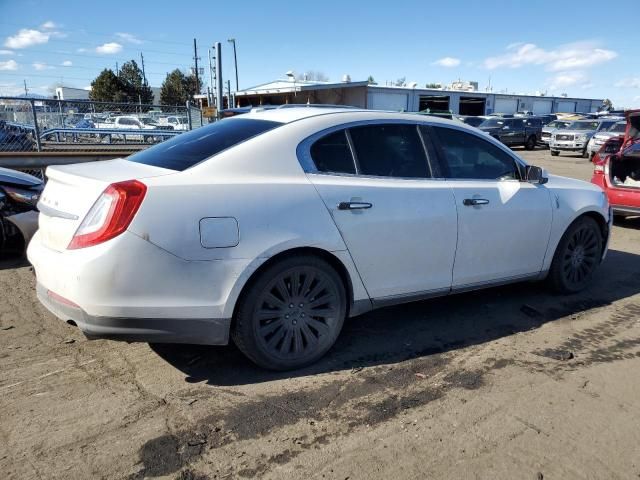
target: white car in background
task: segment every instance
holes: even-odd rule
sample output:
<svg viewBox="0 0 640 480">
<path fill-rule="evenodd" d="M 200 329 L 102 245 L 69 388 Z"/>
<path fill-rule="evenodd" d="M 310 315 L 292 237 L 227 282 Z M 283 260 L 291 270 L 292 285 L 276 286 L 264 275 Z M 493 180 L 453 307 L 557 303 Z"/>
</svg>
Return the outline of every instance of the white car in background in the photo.
<svg viewBox="0 0 640 480">
<path fill-rule="evenodd" d="M 597 153 L 607 140 L 614 137 L 623 136 L 626 130 L 626 120 L 622 120 L 616 122 L 606 130 L 596 133 L 590 140 L 587 146 L 587 151 L 590 159 Z"/>
<path fill-rule="evenodd" d="M 185 131 L 189 130 L 188 119 L 186 116 L 167 116 L 162 123 L 171 126 L 175 130 Z"/>
<path fill-rule="evenodd" d="M 90 338 L 225 345 L 231 336 L 239 348 L 257 364 L 270 369 L 295 369 L 320 359 L 335 342 L 345 319 L 379 307 L 524 280 L 548 279 L 554 289 L 568 294 L 587 286 L 606 252 L 612 216 L 602 189 L 585 182 L 545 174 L 541 168 L 528 165 L 502 144 L 463 123 L 409 114 L 309 107 L 270 110 L 226 119 L 183 134 L 124 159 L 47 168 L 48 182 L 39 204 L 40 227 L 28 248 L 28 257 L 36 270 L 38 298 L 56 316 L 77 326 Z"/>
</svg>

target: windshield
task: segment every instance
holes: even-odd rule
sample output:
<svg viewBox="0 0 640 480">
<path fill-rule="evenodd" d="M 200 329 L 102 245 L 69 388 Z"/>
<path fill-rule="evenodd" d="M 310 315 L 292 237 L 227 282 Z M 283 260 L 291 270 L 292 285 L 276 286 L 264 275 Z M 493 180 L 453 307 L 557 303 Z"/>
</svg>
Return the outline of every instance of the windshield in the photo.
<svg viewBox="0 0 640 480">
<path fill-rule="evenodd" d="M 600 122 L 594 121 L 573 121 L 568 127 L 568 129 L 572 130 L 593 131 L 597 130 Z"/>
<path fill-rule="evenodd" d="M 504 125 L 505 121 L 501 119 L 497 118 L 489 118 L 482 123 L 481 122 L 480 127 L 500 127 Z"/>
<path fill-rule="evenodd" d="M 173 138 L 130 156 L 126 159 L 135 162 L 180 171 L 185 170 L 206 159 L 224 150 L 281 125 L 282 123 L 264 120 L 248 119 L 240 117 L 222 120 L 179 135 Z"/>
<path fill-rule="evenodd" d="M 557 121 L 553 121 L 546 125 L 546 127 L 560 129 L 568 128 L 566 127 L 572 122 L 563 121 L 555 120 Z"/>
<path fill-rule="evenodd" d="M 149 117 L 139 117 L 139 119 L 142 123 L 146 125 L 150 125 L 155 124 L 155 121 Z"/>
<path fill-rule="evenodd" d="M 620 133 L 624 133 L 626 129 L 626 122 L 620 122 L 611 126 L 607 131 L 609 132 Z"/>
</svg>

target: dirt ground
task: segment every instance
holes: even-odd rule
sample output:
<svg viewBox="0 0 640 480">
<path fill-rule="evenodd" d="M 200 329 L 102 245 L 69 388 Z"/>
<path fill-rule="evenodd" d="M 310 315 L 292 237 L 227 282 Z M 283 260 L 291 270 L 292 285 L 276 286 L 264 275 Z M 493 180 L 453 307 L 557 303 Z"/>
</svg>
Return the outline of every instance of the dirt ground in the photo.
<svg viewBox="0 0 640 480">
<path fill-rule="evenodd" d="M 489 478 L 494 479 L 638 479 L 640 475 L 640 223 L 639 218 L 615 225 L 610 252 L 591 288 L 579 295 L 564 297 L 551 295 L 543 285 L 527 283 L 385 309 L 348 321 L 337 344 L 319 364 L 295 373 L 275 374 L 254 368 L 235 348 L 136 344 L 85 340 L 78 330 L 54 318 L 39 305 L 34 295 L 34 279 L 29 266 L 16 260 L 0 264 L 0 479 L 160 478 L 190 480 L 234 478 L 305 479 Z M 592 168 L 586 160 L 565 156 L 551 158 L 547 150 L 519 151 L 527 160 L 559 174 L 589 180 Z"/>
</svg>

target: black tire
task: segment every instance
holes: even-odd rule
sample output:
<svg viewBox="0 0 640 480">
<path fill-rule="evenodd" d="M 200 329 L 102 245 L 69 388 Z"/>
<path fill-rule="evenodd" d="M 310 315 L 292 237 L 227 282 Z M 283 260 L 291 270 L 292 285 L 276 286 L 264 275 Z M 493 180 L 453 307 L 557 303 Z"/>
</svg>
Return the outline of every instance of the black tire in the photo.
<svg viewBox="0 0 640 480">
<path fill-rule="evenodd" d="M 524 145 L 526 150 L 534 150 L 536 146 L 537 142 L 536 137 L 532 135 L 532 136 L 529 137 Z"/>
<path fill-rule="evenodd" d="M 551 157 L 552 156 L 558 156 L 560 152 L 556 150 L 550 150 Z"/>
<path fill-rule="evenodd" d="M 595 220 L 589 217 L 583 216 L 572 223 L 562 237 L 556 249 L 549 273 L 548 280 L 552 288 L 559 293 L 569 294 L 576 293 L 582 290 L 588 285 L 601 261 L 604 240 L 599 226 Z"/>
<path fill-rule="evenodd" d="M 250 285 L 239 301 L 231 333 L 234 342 L 247 357 L 261 367 L 273 370 L 289 370 L 303 367 L 320 359 L 334 344 L 342 328 L 347 310 L 347 296 L 344 284 L 340 276 L 331 265 L 321 258 L 310 255 L 295 255 L 267 267 Z"/>
<path fill-rule="evenodd" d="M 589 154 L 586 148 L 586 146 L 582 153 L 582 158 L 589 158 Z"/>
</svg>

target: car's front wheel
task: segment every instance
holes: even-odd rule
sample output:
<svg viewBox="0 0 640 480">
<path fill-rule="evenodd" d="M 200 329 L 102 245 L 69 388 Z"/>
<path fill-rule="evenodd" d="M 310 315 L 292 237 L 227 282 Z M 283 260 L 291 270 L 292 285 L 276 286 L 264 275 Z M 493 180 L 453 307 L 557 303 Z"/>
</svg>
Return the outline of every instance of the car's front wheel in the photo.
<svg viewBox="0 0 640 480">
<path fill-rule="evenodd" d="M 558 156 L 560 152 L 557 150 L 550 150 L 551 157 L 552 156 Z"/>
<path fill-rule="evenodd" d="M 266 268 L 251 284 L 241 298 L 235 315 L 232 337 L 239 349 L 256 364 L 267 369 L 284 370 L 299 368 L 317 361 L 332 347 L 342 328 L 347 309 L 347 294 L 341 277 L 331 265 L 321 258 L 309 255 L 296 255 L 285 259 Z"/>
<path fill-rule="evenodd" d="M 586 287 L 591 280 L 594 273 L 601 261 L 604 240 L 599 226 L 595 220 L 589 217 L 582 216 L 571 224 L 561 239 L 555 252 L 548 278 L 552 288 L 560 293 L 577 293 Z"/>
</svg>

